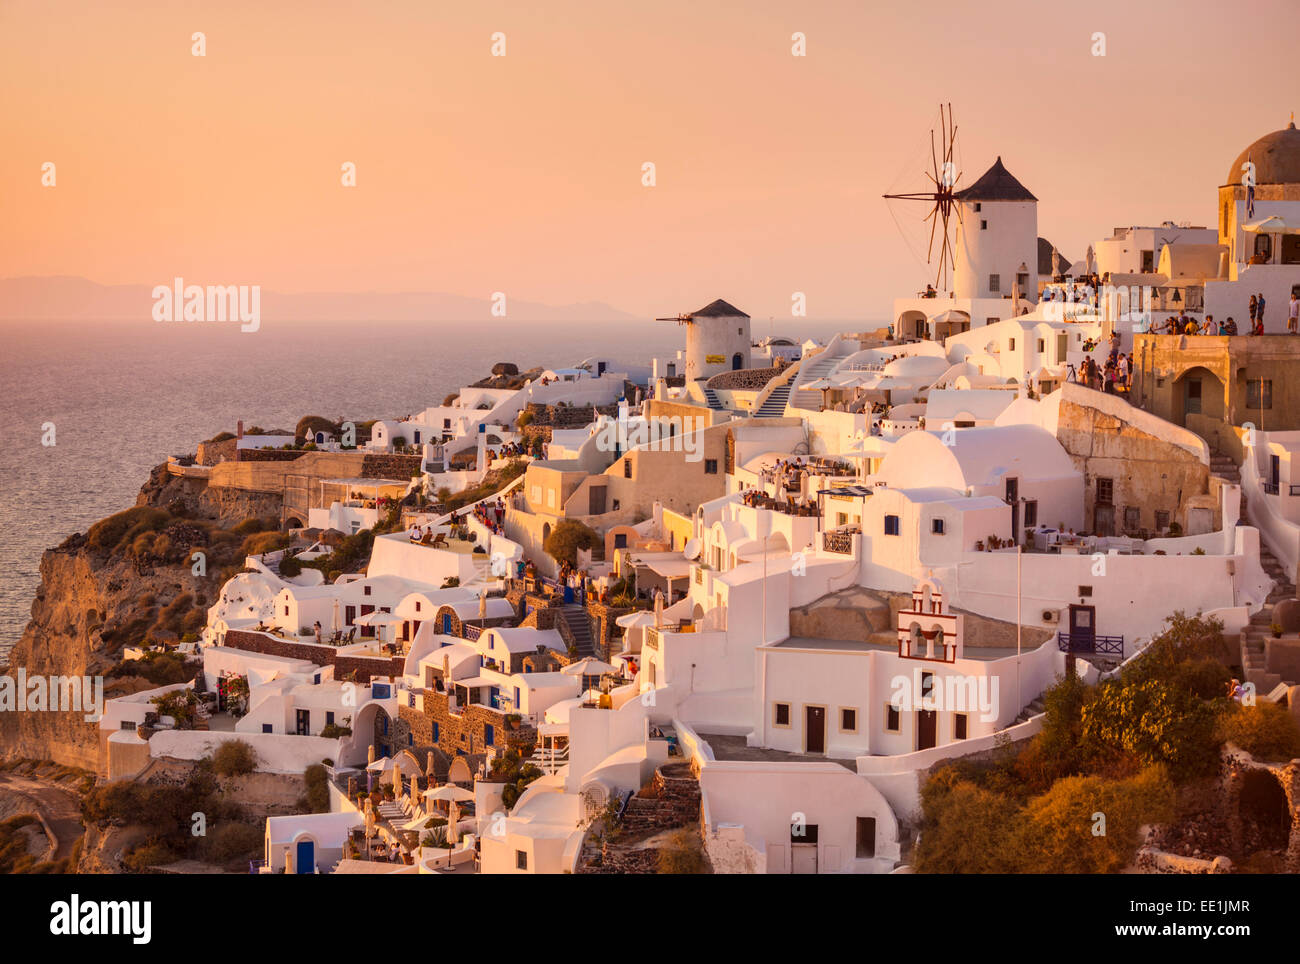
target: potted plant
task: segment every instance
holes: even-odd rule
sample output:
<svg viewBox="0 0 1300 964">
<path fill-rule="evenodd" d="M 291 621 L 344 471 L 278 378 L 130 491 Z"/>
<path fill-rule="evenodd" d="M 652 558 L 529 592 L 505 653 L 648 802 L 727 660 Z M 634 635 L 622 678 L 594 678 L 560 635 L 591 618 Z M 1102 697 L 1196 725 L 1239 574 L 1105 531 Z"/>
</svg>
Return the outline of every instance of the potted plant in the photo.
<svg viewBox="0 0 1300 964">
<path fill-rule="evenodd" d="M 517 713 L 510 713 L 505 718 L 506 722 L 510 730 L 516 730 L 519 728 L 521 721 L 521 716 Z"/>
<path fill-rule="evenodd" d="M 977 540 L 975 547 L 975 551 L 979 552 L 983 552 L 985 549 L 985 544 L 983 540 Z"/>
<path fill-rule="evenodd" d="M 1283 626 L 1277 622 L 1273 622 L 1270 627 L 1273 638 L 1277 639 L 1281 637 L 1283 633 Z"/>
</svg>

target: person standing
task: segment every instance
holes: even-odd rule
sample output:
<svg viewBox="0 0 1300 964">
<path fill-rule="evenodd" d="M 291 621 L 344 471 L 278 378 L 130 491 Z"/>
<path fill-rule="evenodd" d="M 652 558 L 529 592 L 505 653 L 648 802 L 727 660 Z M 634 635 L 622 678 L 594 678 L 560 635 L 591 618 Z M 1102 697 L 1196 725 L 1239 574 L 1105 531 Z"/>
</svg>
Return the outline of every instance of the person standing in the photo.
<svg viewBox="0 0 1300 964">
<path fill-rule="evenodd" d="M 1248 309 L 1251 332 L 1254 333 L 1258 311 L 1258 300 L 1256 295 L 1252 295 L 1249 301 L 1249 305 Z"/>
<path fill-rule="evenodd" d="M 1288 323 L 1287 327 L 1290 334 L 1296 334 L 1298 326 L 1300 323 L 1300 294 L 1293 288 L 1289 305 Z"/>
<path fill-rule="evenodd" d="M 1257 303 L 1257 317 L 1258 333 L 1262 335 L 1264 331 L 1265 298 L 1262 292 L 1258 294 Z"/>
</svg>

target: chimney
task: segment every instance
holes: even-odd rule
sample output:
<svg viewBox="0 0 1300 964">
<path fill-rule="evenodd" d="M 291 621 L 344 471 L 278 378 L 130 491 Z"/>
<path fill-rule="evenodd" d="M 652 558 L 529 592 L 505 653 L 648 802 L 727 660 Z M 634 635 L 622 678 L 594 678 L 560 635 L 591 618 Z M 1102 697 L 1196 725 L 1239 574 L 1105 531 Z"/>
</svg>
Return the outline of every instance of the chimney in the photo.
<svg viewBox="0 0 1300 964">
<path fill-rule="evenodd" d="M 243 421 L 242 419 L 237 421 L 237 430 L 236 432 L 237 438 L 242 439 L 244 435 Z"/>
</svg>

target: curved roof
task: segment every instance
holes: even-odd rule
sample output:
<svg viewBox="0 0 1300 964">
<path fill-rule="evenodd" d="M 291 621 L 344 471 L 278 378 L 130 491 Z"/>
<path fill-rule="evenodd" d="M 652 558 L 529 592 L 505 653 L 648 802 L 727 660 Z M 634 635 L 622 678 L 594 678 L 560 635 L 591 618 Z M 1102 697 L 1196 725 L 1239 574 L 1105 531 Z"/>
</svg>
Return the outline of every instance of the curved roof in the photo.
<svg viewBox="0 0 1300 964">
<path fill-rule="evenodd" d="M 1004 167 L 999 155 L 994 164 L 970 187 L 954 194 L 955 199 L 965 201 L 1029 201 L 1036 202 L 1037 198 Z"/>
<path fill-rule="evenodd" d="M 1300 133 L 1292 120 L 1288 127 L 1265 135 L 1254 142 L 1241 152 L 1228 173 L 1224 186 L 1241 184 L 1243 173 L 1242 168 L 1249 160 L 1255 164 L 1256 184 L 1283 184 L 1300 183 Z"/>
<path fill-rule="evenodd" d="M 1021 424 L 967 429 L 956 432 L 952 445 L 946 445 L 940 436 L 930 431 L 916 431 L 905 434 L 883 460 L 876 477 L 892 488 L 927 488 L 940 487 L 964 490 L 969 487 L 995 484 L 1005 475 L 1019 476 L 1022 481 L 1068 477 L 1079 473 L 1053 434 L 1038 426 Z"/>
<path fill-rule="evenodd" d="M 734 306 L 722 299 L 717 299 L 706 306 L 691 313 L 692 317 L 743 317 L 748 318 L 749 316 Z"/>
</svg>

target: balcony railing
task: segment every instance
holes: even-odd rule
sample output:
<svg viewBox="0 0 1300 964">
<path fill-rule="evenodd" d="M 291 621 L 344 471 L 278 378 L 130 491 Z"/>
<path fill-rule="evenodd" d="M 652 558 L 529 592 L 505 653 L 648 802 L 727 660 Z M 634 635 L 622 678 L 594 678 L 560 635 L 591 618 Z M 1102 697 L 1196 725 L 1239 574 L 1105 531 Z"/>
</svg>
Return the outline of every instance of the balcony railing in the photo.
<svg viewBox="0 0 1300 964">
<path fill-rule="evenodd" d="M 1264 492 L 1269 495 L 1279 495 L 1279 484 L 1276 482 L 1264 482 L 1263 485 Z"/>
<path fill-rule="evenodd" d="M 1100 655 L 1123 656 L 1124 648 L 1124 636 L 1109 636 L 1080 633 L 1071 633 L 1059 632 L 1058 639 L 1060 651 L 1070 653 L 1086 653 Z"/>
<path fill-rule="evenodd" d="M 854 532 L 847 530 L 834 530 L 823 533 L 823 546 L 825 551 L 841 554 L 851 555 L 853 551 L 853 542 Z"/>
</svg>

